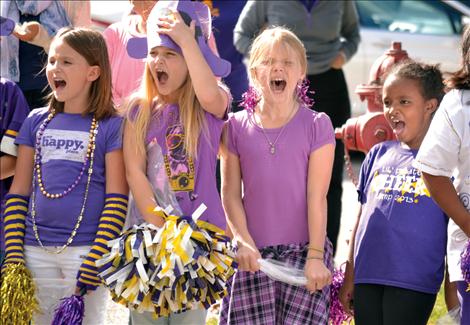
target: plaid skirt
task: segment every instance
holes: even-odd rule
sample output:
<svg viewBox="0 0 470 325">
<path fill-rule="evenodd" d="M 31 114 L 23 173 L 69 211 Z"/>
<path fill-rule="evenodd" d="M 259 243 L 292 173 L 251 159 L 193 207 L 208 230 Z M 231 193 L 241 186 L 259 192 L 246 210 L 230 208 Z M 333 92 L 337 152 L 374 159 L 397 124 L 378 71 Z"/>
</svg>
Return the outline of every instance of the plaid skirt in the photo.
<svg viewBox="0 0 470 325">
<path fill-rule="evenodd" d="M 253 325 L 258 324 L 262 325 L 327 324 L 329 315 L 330 293 L 330 287 L 326 286 L 322 291 L 317 291 L 313 295 L 303 286 L 295 286 L 273 280 L 260 271 L 254 273 L 238 271 L 233 277 L 229 294 L 223 300 L 219 324 L 246 324 Z M 262 257 L 278 260 L 299 269 L 303 269 L 308 251 L 308 245 L 301 245 L 291 244 L 266 247 L 260 250 Z M 325 264 L 332 273 L 333 271 L 332 243 L 326 238 L 324 260 Z"/>
</svg>

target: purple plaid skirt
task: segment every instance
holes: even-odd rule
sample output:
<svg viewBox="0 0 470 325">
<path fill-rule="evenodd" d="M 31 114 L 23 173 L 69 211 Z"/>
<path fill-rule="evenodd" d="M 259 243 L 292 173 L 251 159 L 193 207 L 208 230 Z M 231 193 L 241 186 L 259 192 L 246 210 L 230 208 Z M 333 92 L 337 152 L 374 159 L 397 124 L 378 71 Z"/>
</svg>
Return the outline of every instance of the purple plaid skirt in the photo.
<svg viewBox="0 0 470 325">
<path fill-rule="evenodd" d="M 272 280 L 261 271 L 251 274 L 250 272 L 238 271 L 233 277 L 228 296 L 223 299 L 219 324 L 248 324 L 253 325 L 258 324 L 262 325 L 327 324 L 329 315 L 330 287 L 328 286 L 312 295 L 302 286 L 296 286 Z M 298 269 L 303 269 L 308 250 L 308 245 L 291 244 L 266 247 L 260 250 L 262 257 L 273 259 L 287 263 Z M 326 238 L 324 259 L 325 265 L 333 272 L 332 246 L 330 241 Z"/>
</svg>

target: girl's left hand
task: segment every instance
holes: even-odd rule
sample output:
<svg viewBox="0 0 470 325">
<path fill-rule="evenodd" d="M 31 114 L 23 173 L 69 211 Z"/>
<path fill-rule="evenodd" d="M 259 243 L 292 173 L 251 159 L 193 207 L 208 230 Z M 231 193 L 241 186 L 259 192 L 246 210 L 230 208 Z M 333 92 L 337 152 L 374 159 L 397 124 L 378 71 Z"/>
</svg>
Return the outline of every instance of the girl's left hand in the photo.
<svg viewBox="0 0 470 325">
<path fill-rule="evenodd" d="M 157 25 L 158 25 L 157 32 L 169 36 L 175 43 L 181 47 L 184 44 L 191 39 L 194 39 L 195 31 L 195 20 L 191 21 L 190 26 L 187 26 L 181 16 L 177 11 L 172 11 L 169 15 L 163 16 L 158 18 Z"/>
<path fill-rule="evenodd" d="M 306 289 L 312 294 L 317 290 L 321 290 L 327 285 L 331 284 L 331 273 L 325 265 L 322 260 L 316 259 L 308 259 L 306 262 L 304 272 L 307 279 Z"/>
</svg>

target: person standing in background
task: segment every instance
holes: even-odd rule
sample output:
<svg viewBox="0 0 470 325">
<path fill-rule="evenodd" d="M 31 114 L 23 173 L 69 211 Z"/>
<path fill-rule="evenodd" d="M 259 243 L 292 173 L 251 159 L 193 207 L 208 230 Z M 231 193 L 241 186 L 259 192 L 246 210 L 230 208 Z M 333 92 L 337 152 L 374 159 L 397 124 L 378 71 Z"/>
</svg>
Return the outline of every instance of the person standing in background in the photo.
<svg viewBox="0 0 470 325">
<path fill-rule="evenodd" d="M 303 43 L 307 51 L 308 64 L 307 77 L 310 83 L 309 90 L 315 92 L 312 96 L 315 102 L 314 106 L 316 111 L 327 113 L 331 119 L 334 127 L 338 127 L 344 124 L 351 114 L 348 91 L 342 67 L 356 52 L 360 39 L 357 10 L 353 1 L 297 0 L 295 1 L 249 1 L 243 9 L 234 31 L 234 44 L 237 50 L 247 56 L 252 41 L 265 27 L 276 26 L 285 26 L 294 32 Z M 333 171 L 328 194 L 328 214 L 327 235 L 335 249 L 340 225 L 342 189 L 342 180 L 344 161 L 344 147 L 341 141 L 337 139 L 336 144 Z"/>
<path fill-rule="evenodd" d="M 233 43 L 233 32 L 238 19 L 242 10 L 246 4 L 245 0 L 230 1 L 224 0 L 202 0 L 210 8 L 213 19 L 213 31 L 217 44 L 217 49 L 220 57 L 229 61 L 232 67 L 231 73 L 227 77 L 223 78 L 224 83 L 229 87 L 233 97 L 232 110 L 234 112 L 241 110 L 240 104 L 242 100 L 242 94 L 248 90 L 248 79 L 246 67 L 243 61 L 243 54 L 236 49 Z"/>
<path fill-rule="evenodd" d="M 3 208 L 5 197 L 9 190 L 15 170 L 17 151 L 17 146 L 14 142 L 22 124 L 28 115 L 30 110 L 24 96 L 18 86 L 10 80 L 4 78 L 0 78 L 0 100 L 2 104 L 0 108 L 0 198 L 1 207 L 0 214 L 0 266 L 2 265 L 4 253 L 3 216 Z"/>
<path fill-rule="evenodd" d="M 109 26 L 104 30 L 103 35 L 106 41 L 112 73 L 113 99 L 116 105 L 121 105 L 124 99 L 133 93 L 139 87 L 145 67 L 145 59 L 137 59 L 130 57 L 127 51 L 127 47 L 129 40 L 135 37 L 146 38 L 146 29 L 147 19 L 152 9 L 156 3 L 156 0 L 140 1 L 130 0 L 132 7 L 131 14 L 126 16 L 120 21 Z"/>
<path fill-rule="evenodd" d="M 1 38 L 1 76 L 16 82 L 22 91 L 31 109 L 45 106 L 47 103 L 46 97 L 50 90 L 48 86 L 47 79 L 43 69 L 47 61 L 47 55 L 42 46 L 34 45 L 19 39 L 13 35 Z M 22 24 L 26 22 L 36 21 L 44 28 L 48 35 L 52 37 L 60 28 L 71 25 L 70 20 L 61 2 L 57 1 L 42 1 L 32 0 L 26 1 L 6 0 L 2 0 L 0 6 L 0 16 L 10 18 L 16 23 Z"/>
</svg>

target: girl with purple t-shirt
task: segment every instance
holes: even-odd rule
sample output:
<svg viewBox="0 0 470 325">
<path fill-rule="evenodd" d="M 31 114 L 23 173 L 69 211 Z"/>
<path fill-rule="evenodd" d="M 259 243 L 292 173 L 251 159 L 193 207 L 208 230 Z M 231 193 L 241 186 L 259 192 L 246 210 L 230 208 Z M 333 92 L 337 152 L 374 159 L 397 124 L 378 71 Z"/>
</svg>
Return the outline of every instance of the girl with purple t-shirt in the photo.
<svg viewBox="0 0 470 325">
<path fill-rule="evenodd" d="M 222 196 L 228 224 L 238 246 L 237 257 L 239 271 L 234 275 L 231 291 L 223 302 L 220 324 L 327 324 L 332 266 L 332 245 L 326 237 L 326 196 L 332 168 L 335 144 L 334 133 L 331 122 L 327 115 L 310 110 L 304 81 L 307 63 L 305 49 L 300 40 L 290 31 L 281 27 L 264 30 L 253 42 L 249 62 L 249 76 L 253 86 L 245 96 L 245 110 L 234 114 L 227 123 L 227 146 L 223 149 L 222 168 Z M 260 271 L 259 258 L 272 258 L 287 264 L 293 268 L 303 269 L 307 280 L 306 286 L 296 286 L 271 280 L 268 276 Z"/>
<path fill-rule="evenodd" d="M 352 300 L 354 300 L 354 313 L 355 323 L 359 325 L 404 324 L 426 325 L 431 313 L 444 276 L 448 218 L 432 199 L 423 181 L 421 173 L 412 164 L 439 104 L 444 95 L 444 87 L 441 73 L 437 67 L 408 61 L 393 68 L 385 80 L 382 97 L 385 117 L 392 128 L 397 140 L 380 143 L 372 148 L 362 164 L 358 189 L 361 208 L 354 228 L 350 245 L 350 254 L 345 273 L 345 281 L 340 291 L 340 300 L 347 312 L 352 313 Z"/>
<path fill-rule="evenodd" d="M 226 76 L 230 71 L 229 63 L 215 56 L 206 43 L 211 30 L 209 8 L 200 2 L 178 1 L 159 1 L 153 8 L 147 22 L 147 57 L 140 92 L 131 96 L 128 108 L 128 116 L 124 132 L 124 153 L 127 175 L 132 195 L 129 219 L 131 224 L 148 222 L 160 227 L 165 223 L 164 212 L 156 213 L 155 209 L 166 209 L 168 205 L 185 216 L 190 216 L 203 203 L 207 208 L 199 219 L 209 222 L 225 230 L 225 216 L 217 189 L 215 176 L 217 155 L 223 126 L 230 100 L 229 92 L 218 83 L 216 76 Z M 206 311 L 202 308 L 155 319 L 150 312 L 131 311 L 131 324 L 205 324 Z M 175 198 L 167 202 L 162 201 L 163 194 L 171 192 Z M 183 19 L 189 16 L 193 21 L 189 27 Z M 130 48 L 135 53 L 139 48 Z"/>
<path fill-rule="evenodd" d="M 33 110 L 23 124 L 16 141 L 19 146 L 15 177 L 7 198 L 4 220 L 6 251 L 5 266 L 2 273 L 6 280 L 9 271 L 24 265 L 31 271 L 37 290 L 39 307 L 32 322 L 39 324 L 50 324 L 54 310 L 61 298 L 76 293 L 84 296 L 85 307 L 84 324 L 103 324 L 107 295 L 106 289 L 99 287 L 101 283 L 95 261 L 109 250 L 106 243 L 119 235 L 125 221 L 128 189 L 125 178 L 121 136 L 122 119 L 116 116 L 111 94 L 111 73 L 104 39 L 99 32 L 80 28 L 64 28 L 59 31 L 51 44 L 46 73 L 52 92 L 49 106 Z M 20 323 L 20 319 L 11 319 L 7 322 Z M 7 305 L 14 300 L 6 300 Z"/>
</svg>

